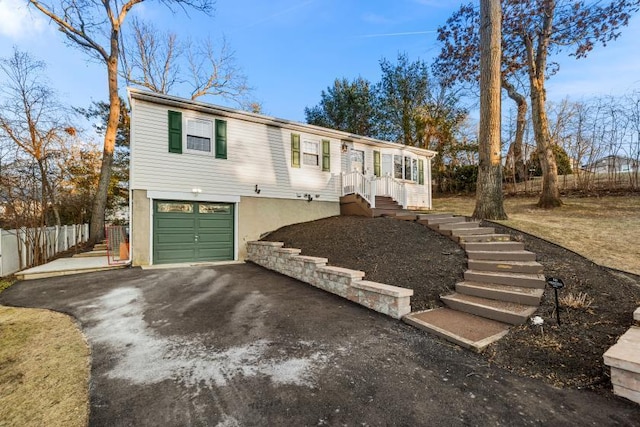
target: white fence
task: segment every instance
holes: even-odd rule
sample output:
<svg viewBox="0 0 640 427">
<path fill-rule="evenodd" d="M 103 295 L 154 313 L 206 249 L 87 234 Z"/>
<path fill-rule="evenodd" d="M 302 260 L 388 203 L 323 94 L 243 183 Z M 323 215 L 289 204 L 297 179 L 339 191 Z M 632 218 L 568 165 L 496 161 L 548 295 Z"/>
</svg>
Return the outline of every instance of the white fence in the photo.
<svg viewBox="0 0 640 427">
<path fill-rule="evenodd" d="M 45 227 L 41 229 L 28 229 L 24 228 L 9 230 L 0 229 L 0 277 L 34 266 L 33 251 L 36 242 L 44 262 L 56 254 L 88 240 L 89 236 L 89 224 L 78 224 L 65 226 Z"/>
</svg>

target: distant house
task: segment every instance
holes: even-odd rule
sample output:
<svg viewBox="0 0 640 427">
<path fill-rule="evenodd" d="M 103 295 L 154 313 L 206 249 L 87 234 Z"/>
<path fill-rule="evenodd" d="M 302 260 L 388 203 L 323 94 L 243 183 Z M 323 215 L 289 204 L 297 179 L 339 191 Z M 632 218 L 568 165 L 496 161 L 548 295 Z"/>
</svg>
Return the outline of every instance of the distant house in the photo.
<svg viewBox="0 0 640 427">
<path fill-rule="evenodd" d="M 617 173 L 634 172 L 638 170 L 639 162 L 630 158 L 621 156 L 609 155 L 587 164 L 582 165 L 582 169 L 594 173 L 606 173 L 610 174 Z"/>
<path fill-rule="evenodd" d="M 339 215 L 343 196 L 357 194 L 374 208 L 377 196 L 389 196 L 403 207 L 431 208 L 431 160 L 436 152 L 305 124 L 129 88 L 131 111 L 130 192 L 131 253 L 133 265 L 244 259 L 246 242 L 259 239 L 262 234 L 290 224 Z"/>
</svg>

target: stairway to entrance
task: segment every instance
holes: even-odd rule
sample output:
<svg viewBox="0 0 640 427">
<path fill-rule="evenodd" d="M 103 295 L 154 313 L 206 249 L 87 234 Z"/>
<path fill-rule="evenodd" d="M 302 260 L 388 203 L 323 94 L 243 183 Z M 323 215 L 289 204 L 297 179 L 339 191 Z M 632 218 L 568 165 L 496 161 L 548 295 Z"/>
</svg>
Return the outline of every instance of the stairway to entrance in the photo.
<svg viewBox="0 0 640 427">
<path fill-rule="evenodd" d="M 480 222 L 451 214 L 432 214 L 398 213 L 395 217 L 400 220 L 415 221 L 453 239 L 465 249 L 468 260 L 468 268 L 465 272 L 463 281 L 456 283 L 454 293 L 440 297 L 446 307 L 411 313 L 403 319 L 408 323 L 436 334 L 459 345 L 479 351 L 506 334 L 510 326 L 525 323 L 538 309 L 546 284 L 542 265 L 537 262 L 535 253 L 525 251 L 523 243 L 514 241 L 506 234 L 497 234 L 493 227 L 481 227 Z"/>
</svg>

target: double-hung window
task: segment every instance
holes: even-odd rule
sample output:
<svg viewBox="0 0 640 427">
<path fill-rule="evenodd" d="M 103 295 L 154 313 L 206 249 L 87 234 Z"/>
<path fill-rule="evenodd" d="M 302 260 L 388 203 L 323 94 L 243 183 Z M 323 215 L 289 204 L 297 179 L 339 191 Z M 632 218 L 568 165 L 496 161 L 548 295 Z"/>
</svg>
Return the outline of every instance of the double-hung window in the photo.
<svg viewBox="0 0 640 427">
<path fill-rule="evenodd" d="M 319 143 L 311 141 L 304 141 L 302 145 L 303 157 L 303 165 L 317 167 L 320 165 L 319 160 Z"/>
<path fill-rule="evenodd" d="M 213 124 L 211 120 L 187 118 L 186 121 L 186 151 L 188 152 L 200 154 L 212 154 L 212 148 Z"/>
</svg>

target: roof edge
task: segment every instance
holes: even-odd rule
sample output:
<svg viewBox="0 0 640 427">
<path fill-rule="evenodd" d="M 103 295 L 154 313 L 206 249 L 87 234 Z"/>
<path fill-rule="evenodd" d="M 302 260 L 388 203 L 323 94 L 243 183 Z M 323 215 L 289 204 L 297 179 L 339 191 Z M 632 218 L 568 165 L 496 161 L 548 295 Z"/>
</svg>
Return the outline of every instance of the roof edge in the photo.
<svg viewBox="0 0 640 427">
<path fill-rule="evenodd" d="M 405 145 L 389 141 L 382 140 L 322 127 L 274 117 L 230 108 L 198 101 L 190 100 L 170 95 L 156 93 L 131 87 L 127 87 L 129 98 L 170 106 L 185 108 L 231 118 L 295 130 L 311 132 L 325 136 L 373 145 L 382 145 L 399 149 L 406 150 L 432 158 L 438 153 L 434 151 Z"/>
</svg>

